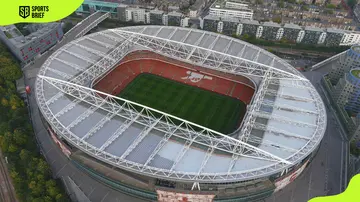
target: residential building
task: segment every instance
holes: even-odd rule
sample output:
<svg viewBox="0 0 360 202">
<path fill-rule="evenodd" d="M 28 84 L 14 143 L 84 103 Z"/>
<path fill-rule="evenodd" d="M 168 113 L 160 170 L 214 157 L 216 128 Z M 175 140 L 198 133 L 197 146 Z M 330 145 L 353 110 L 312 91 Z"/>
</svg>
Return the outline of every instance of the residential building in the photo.
<svg viewBox="0 0 360 202">
<path fill-rule="evenodd" d="M 181 24 L 182 14 L 174 11 L 169 13 L 168 14 L 168 25 L 171 26 L 181 26 Z"/>
<path fill-rule="evenodd" d="M 187 17 L 183 18 L 182 18 L 180 22 L 180 26 L 183 27 L 188 27 L 189 25 L 189 18 Z"/>
<path fill-rule="evenodd" d="M 168 24 L 168 14 L 164 14 L 162 17 L 162 24 L 167 26 Z"/>
<path fill-rule="evenodd" d="M 253 15 L 254 13 L 252 9 L 249 9 L 247 4 L 242 2 L 241 3 L 233 1 L 219 0 L 213 4 L 210 8 L 209 14 L 213 16 L 221 17 L 222 18 L 235 18 L 252 20 L 253 19 Z"/>
<path fill-rule="evenodd" d="M 302 28 L 298 25 L 294 24 L 285 24 L 283 28 L 284 28 L 283 36 L 282 38 L 287 40 L 293 42 L 301 41 L 303 36 Z"/>
<path fill-rule="evenodd" d="M 236 34 L 238 36 L 242 35 L 243 29 L 243 24 L 240 23 L 237 25 Z"/>
<path fill-rule="evenodd" d="M 237 30 L 237 27 L 239 23 L 239 20 L 235 18 L 230 18 L 222 20 L 223 26 L 222 31 L 221 33 L 231 36 L 236 34 Z"/>
<path fill-rule="evenodd" d="M 327 30 L 326 28 L 326 36 L 324 44 L 327 46 L 339 46 L 344 36 L 345 32 L 342 30 L 332 28 L 328 28 Z"/>
<path fill-rule="evenodd" d="M 261 6 L 253 8 L 257 14 L 255 16 L 255 20 L 267 20 L 274 17 L 281 17 L 282 23 L 292 23 L 297 24 L 301 26 L 310 26 L 322 28 L 333 28 L 349 30 L 355 30 L 357 26 L 353 21 L 352 17 L 348 15 L 348 11 L 339 9 L 332 9 L 331 12 L 330 10 L 320 6 L 310 5 L 308 11 L 303 10 L 301 5 L 292 5 L 291 8 L 275 8 L 267 7 L 265 8 Z"/>
<path fill-rule="evenodd" d="M 343 78 L 341 78 L 334 88 L 333 95 L 332 95 L 337 104 L 342 107 L 349 113 L 354 116 L 360 113 L 360 68 L 356 68 L 354 69 L 349 70 L 351 71 L 345 73 Z"/>
<path fill-rule="evenodd" d="M 240 21 L 242 25 L 242 35 L 244 35 L 246 34 L 250 36 L 259 36 L 260 32 L 259 34 L 258 27 L 259 29 L 260 25 L 258 21 L 250 20 L 240 20 Z"/>
<path fill-rule="evenodd" d="M 220 22 L 220 18 L 218 17 L 207 15 L 203 20 L 203 29 L 208 31 L 217 32 L 218 32 L 218 23 Z"/>
<path fill-rule="evenodd" d="M 198 16 L 200 12 L 204 7 L 206 2 L 205 0 L 195 0 L 195 2 L 190 8 L 189 15 L 191 18 L 195 18 L 198 17 Z"/>
<path fill-rule="evenodd" d="M 131 14 L 132 21 L 136 23 L 145 23 L 145 9 L 139 8 L 127 8 L 126 11 Z M 130 14 L 126 14 L 129 15 L 130 15 Z"/>
<path fill-rule="evenodd" d="M 117 11 L 117 16 L 120 21 L 128 21 L 126 17 L 126 10 L 128 6 L 126 5 L 120 4 L 119 6 L 118 4 Z"/>
<path fill-rule="evenodd" d="M 145 12 L 145 22 L 146 24 L 150 24 L 150 12 Z"/>
<path fill-rule="evenodd" d="M 342 40 L 340 45 L 347 46 L 355 44 L 359 44 L 360 42 L 360 32 L 352 31 L 354 32 L 346 31 L 345 30 L 344 37 L 343 36 Z"/>
<path fill-rule="evenodd" d="M 131 21 L 132 21 L 132 10 L 126 9 L 125 12 L 125 21 L 128 21 L 126 22 Z"/>
<path fill-rule="evenodd" d="M 163 18 L 164 12 L 159 10 L 151 10 L 150 13 L 150 23 L 154 25 L 163 25 Z"/>
<path fill-rule="evenodd" d="M 358 22 L 360 22 L 360 4 L 359 4 L 355 5 L 355 6 L 353 10 L 353 12 Z"/>
<path fill-rule="evenodd" d="M 48 23 L 46 24 L 41 24 L 31 25 L 33 24 L 28 25 L 28 29 L 31 33 L 29 35 L 25 36 L 17 29 L 15 25 L 0 27 L 0 38 L 3 42 L 10 50 L 21 63 L 24 64 L 30 63 L 35 57 L 45 52 L 63 38 L 63 32 L 62 28 L 61 23 Z"/>
<path fill-rule="evenodd" d="M 323 30 L 319 28 L 315 27 L 311 27 L 307 26 L 306 28 L 305 26 L 305 34 L 301 42 L 307 44 L 319 44 L 320 37 L 323 32 Z"/>
<path fill-rule="evenodd" d="M 334 85 L 338 84 L 339 80 L 344 77 L 346 73 L 350 72 L 351 69 L 356 69 L 360 68 L 360 46 L 356 45 L 350 48 L 346 53 L 346 54 L 341 55 L 338 61 L 339 61 L 337 65 L 333 65 L 331 70 L 328 75 L 328 79 L 329 78 L 332 85 Z"/>
<path fill-rule="evenodd" d="M 263 33 L 261 37 L 262 38 L 268 40 L 278 40 L 282 38 L 283 34 L 283 29 L 280 24 L 272 22 L 264 22 L 262 25 L 263 29 Z"/>
<path fill-rule="evenodd" d="M 342 0 L 330 0 L 329 3 L 334 5 L 338 5 L 342 3 Z"/>
</svg>

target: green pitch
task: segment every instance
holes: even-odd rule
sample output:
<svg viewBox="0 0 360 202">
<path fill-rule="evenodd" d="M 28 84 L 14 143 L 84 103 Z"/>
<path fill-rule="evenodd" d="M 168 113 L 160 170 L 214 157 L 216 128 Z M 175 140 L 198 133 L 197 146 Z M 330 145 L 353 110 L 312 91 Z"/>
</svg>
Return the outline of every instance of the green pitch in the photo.
<svg viewBox="0 0 360 202">
<path fill-rule="evenodd" d="M 245 113 L 246 105 L 241 101 L 231 97 L 222 95 L 178 82 L 155 75 L 143 73 L 139 75 L 130 83 L 126 87 L 118 96 L 167 113 L 189 121 L 214 130 L 226 134 L 233 132 L 239 125 L 241 120 Z"/>
</svg>

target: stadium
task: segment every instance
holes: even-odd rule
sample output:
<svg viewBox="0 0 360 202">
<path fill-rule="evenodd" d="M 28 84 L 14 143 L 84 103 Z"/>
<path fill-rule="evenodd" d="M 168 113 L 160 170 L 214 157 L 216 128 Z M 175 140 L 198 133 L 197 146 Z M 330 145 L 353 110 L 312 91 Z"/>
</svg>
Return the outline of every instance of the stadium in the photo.
<svg viewBox="0 0 360 202">
<path fill-rule="evenodd" d="M 75 165 L 96 179 L 118 190 L 147 200 L 170 201 L 255 201 L 266 197 L 286 186 L 300 174 L 315 156 L 326 129 L 326 114 L 323 102 L 313 85 L 296 69 L 278 57 L 262 49 L 240 40 L 215 33 L 200 30 L 166 26 L 136 26 L 101 31 L 76 39 L 53 53 L 40 69 L 36 82 L 36 98 L 40 111 L 52 137 Z"/>
</svg>

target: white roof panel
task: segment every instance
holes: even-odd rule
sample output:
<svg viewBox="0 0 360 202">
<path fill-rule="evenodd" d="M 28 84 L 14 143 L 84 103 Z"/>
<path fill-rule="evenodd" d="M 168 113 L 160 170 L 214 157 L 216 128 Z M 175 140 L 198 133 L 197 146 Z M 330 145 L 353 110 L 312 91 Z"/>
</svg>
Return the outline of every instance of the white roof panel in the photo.
<svg viewBox="0 0 360 202">
<path fill-rule="evenodd" d="M 53 53 L 40 70 L 36 85 L 36 97 L 42 114 L 60 136 L 79 149 L 86 150 L 96 158 L 106 163 L 110 163 L 122 169 L 158 178 L 184 179 L 198 182 L 213 183 L 236 182 L 258 178 L 259 174 L 265 177 L 291 167 L 305 158 L 318 147 L 326 128 L 326 112 L 320 97 L 309 81 L 291 66 L 276 56 L 248 43 L 219 34 L 198 30 L 176 27 L 146 26 L 134 26 L 102 31 L 79 38 Z M 257 147 L 253 147 L 237 139 L 236 135 L 230 137 L 201 126 L 197 126 L 190 122 L 123 99 L 127 104 L 122 106 L 118 104 L 115 97 L 97 92 L 88 87 L 93 80 L 106 74 L 112 68 L 117 66 L 116 62 L 129 52 L 147 49 L 163 56 L 205 68 L 217 69 L 230 74 L 243 75 L 257 81 L 272 79 L 279 83 L 279 89 L 257 86 L 259 91 L 264 89 L 265 93 L 255 92 L 259 95 L 254 98 L 254 103 L 259 103 L 261 108 L 255 108 L 259 105 L 250 104 L 248 110 L 255 112 L 246 114 L 243 125 L 249 130 L 238 129 L 238 133 L 245 136 L 255 134 L 258 139 L 251 137 L 251 141 L 258 141 Z M 197 60 L 189 55 L 199 52 L 208 53 L 215 50 L 220 57 L 213 56 Z M 246 120 L 251 116 L 260 116 L 257 111 L 265 110 L 264 105 L 269 112 L 256 121 L 257 127 L 255 131 L 251 122 Z M 166 117 L 154 125 L 155 119 L 148 115 L 156 113 Z M 140 108 L 149 113 L 137 114 L 132 105 Z M 235 56 L 230 59 L 222 60 L 225 49 L 227 54 Z M 275 96 L 271 101 L 261 98 L 264 94 Z M 168 122 L 169 118 L 177 119 L 181 126 Z M 76 81 L 78 85 L 73 84 L 74 80 L 68 80 L 64 77 L 75 78 L 83 78 Z M 76 101 L 73 97 L 82 98 L 87 104 Z M 245 148 L 246 156 L 240 152 L 240 146 Z M 268 82 L 257 82 L 258 85 L 268 85 Z M 127 151 L 126 158 L 117 161 Z M 216 152 L 206 153 L 213 147 Z M 192 128 L 203 129 L 195 133 Z M 64 127 L 70 126 L 70 134 Z M 145 130 L 149 125 L 153 125 L 150 130 Z M 179 48 L 182 44 L 190 48 Z M 121 41 L 118 45 L 113 41 Z M 301 101 L 294 98 L 303 98 Z M 166 50 L 161 47 L 167 46 Z M 184 129 L 174 129 L 180 127 Z"/>
</svg>

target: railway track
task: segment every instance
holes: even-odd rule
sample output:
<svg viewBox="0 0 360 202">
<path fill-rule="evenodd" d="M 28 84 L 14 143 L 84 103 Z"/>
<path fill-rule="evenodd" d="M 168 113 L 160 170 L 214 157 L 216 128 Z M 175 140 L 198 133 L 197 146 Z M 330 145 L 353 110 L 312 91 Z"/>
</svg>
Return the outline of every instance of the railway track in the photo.
<svg viewBox="0 0 360 202">
<path fill-rule="evenodd" d="M 14 188 L 13 189 L 12 183 L 10 179 L 10 177 L 6 167 L 2 153 L 0 151 L 0 198 L 1 196 L 0 201 L 3 202 L 17 202 L 17 201 Z"/>
</svg>

